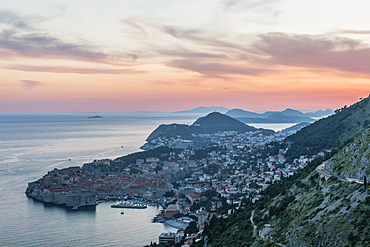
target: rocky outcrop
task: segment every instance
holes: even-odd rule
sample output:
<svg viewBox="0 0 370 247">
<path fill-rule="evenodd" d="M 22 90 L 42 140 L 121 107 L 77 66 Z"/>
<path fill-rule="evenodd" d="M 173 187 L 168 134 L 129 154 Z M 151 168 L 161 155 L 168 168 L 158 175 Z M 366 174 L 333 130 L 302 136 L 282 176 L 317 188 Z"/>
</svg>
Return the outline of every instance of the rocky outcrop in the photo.
<svg viewBox="0 0 370 247">
<path fill-rule="evenodd" d="M 344 148 L 334 157 L 326 163 L 326 169 L 333 173 L 339 174 L 343 177 L 350 178 L 363 181 L 365 176 L 370 178 L 370 169 L 369 165 L 370 157 L 370 129 L 367 129 L 362 135 Z"/>
</svg>

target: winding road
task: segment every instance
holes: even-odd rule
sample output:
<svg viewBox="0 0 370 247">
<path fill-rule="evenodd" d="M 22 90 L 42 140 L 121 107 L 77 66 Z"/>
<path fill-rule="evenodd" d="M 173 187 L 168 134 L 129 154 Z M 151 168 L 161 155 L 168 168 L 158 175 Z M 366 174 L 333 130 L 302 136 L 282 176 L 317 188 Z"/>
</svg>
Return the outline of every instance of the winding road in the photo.
<svg viewBox="0 0 370 247">
<path fill-rule="evenodd" d="M 363 184 L 363 181 L 359 179 L 346 177 L 342 177 L 333 173 L 330 172 L 325 169 L 325 163 L 316 167 L 316 171 L 317 171 L 322 175 L 329 178 L 332 177 L 334 177 L 344 182 L 355 182 L 361 184 Z"/>
</svg>

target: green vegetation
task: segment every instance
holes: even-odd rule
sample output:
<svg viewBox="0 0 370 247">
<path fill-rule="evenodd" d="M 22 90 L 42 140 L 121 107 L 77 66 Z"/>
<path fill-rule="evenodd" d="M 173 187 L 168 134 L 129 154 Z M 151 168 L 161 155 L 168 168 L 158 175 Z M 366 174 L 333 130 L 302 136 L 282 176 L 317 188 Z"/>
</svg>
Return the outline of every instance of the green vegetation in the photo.
<svg viewBox="0 0 370 247">
<path fill-rule="evenodd" d="M 370 174 L 370 166 L 366 165 L 370 162 L 370 146 L 367 144 L 370 143 L 370 129 L 367 129 L 361 136 L 348 145 L 343 149 L 339 151 L 338 155 L 334 158 L 327 164 L 328 168 L 333 172 L 340 174 L 344 177 L 356 178 L 363 181 L 367 183 L 368 182 L 363 180 L 366 178 L 365 174 Z"/>
<path fill-rule="evenodd" d="M 196 139 L 195 136 L 201 134 L 213 134 L 222 131 L 229 131 L 246 132 L 258 130 L 256 128 L 245 124 L 233 118 L 223 114 L 217 112 L 213 112 L 204 117 L 197 119 L 192 125 L 178 124 L 160 125 L 151 133 L 147 139 L 148 142 L 158 137 L 172 138 L 176 138 L 180 137 L 183 139 L 187 139 L 191 140 Z M 263 134 L 270 135 L 274 133 L 274 131 L 270 130 L 259 129 Z"/>
<path fill-rule="evenodd" d="M 185 233 L 188 234 L 198 233 L 199 229 L 198 230 L 197 225 L 195 221 L 191 221 L 193 222 L 190 222 L 188 227 L 186 228 Z"/>
<path fill-rule="evenodd" d="M 312 156 L 323 150 L 330 150 L 347 144 L 351 139 L 355 138 L 363 132 L 370 124 L 370 98 L 367 98 L 349 107 L 344 107 L 340 110 L 336 110 L 336 114 L 326 118 L 324 118 L 304 128 L 292 136 L 287 137 L 286 141 L 291 146 L 286 155 L 293 157 L 299 157 L 299 155 L 307 155 Z"/>
<path fill-rule="evenodd" d="M 226 219 L 212 219 L 210 225 L 206 227 L 205 233 L 209 238 L 209 243 L 213 246 L 270 246 L 274 243 L 279 243 L 291 246 L 368 246 L 370 242 L 367 233 L 370 229 L 370 199 L 360 184 L 344 182 L 334 179 L 327 180 L 320 178 L 318 173 L 312 169 L 331 155 L 329 154 L 324 158 L 318 158 L 305 168 L 302 174 L 298 173 L 280 182 L 274 184 L 264 191 L 264 198 L 253 204 L 247 203 L 244 209 L 240 209 Z M 250 218 L 258 229 L 255 231 Z M 266 234 L 261 237 L 261 232 Z M 273 229 L 267 232 L 266 229 Z"/>
<path fill-rule="evenodd" d="M 199 133 L 208 134 L 215 133 L 219 131 L 230 131 L 247 132 L 256 130 L 256 128 L 251 126 L 249 126 L 233 118 L 223 114 L 217 112 L 213 112 L 204 117 L 202 117 L 196 120 L 191 127 L 195 132 Z"/>
<path fill-rule="evenodd" d="M 148 136 L 147 141 L 149 141 L 158 137 L 167 137 L 167 138 L 180 136 L 184 139 L 191 139 L 192 137 L 192 132 L 189 125 L 181 124 L 171 124 L 167 125 L 163 124 L 161 125 L 160 125 Z"/>
<path fill-rule="evenodd" d="M 312 162 L 305 168 L 301 172 L 296 174 L 270 186 L 263 193 L 264 197 L 254 204 L 247 202 L 245 208 L 237 211 L 226 219 L 212 219 L 209 226 L 206 227 L 205 234 L 209 237 L 211 245 L 218 246 L 251 246 L 253 242 L 261 239 L 258 236 L 253 234 L 254 229 L 250 220 L 251 214 L 254 210 L 254 215 L 253 219 L 256 226 L 262 227 L 266 224 L 269 224 L 271 219 L 282 217 L 281 227 L 284 228 L 293 220 L 293 216 L 290 211 L 287 211 L 288 206 L 297 198 L 293 193 L 289 193 L 289 189 L 293 186 L 296 180 L 302 180 L 309 174 L 323 161 L 331 156 L 328 152 L 327 157 L 319 157 Z M 313 205 L 317 206 L 321 199 L 313 197 L 312 200 L 308 205 Z M 311 182 L 311 181 L 304 183 L 302 181 L 301 187 L 310 188 Z M 270 243 L 268 240 L 265 244 L 264 240 L 263 241 L 264 245 Z M 295 188 L 301 190 L 303 188 L 294 187 Z"/>
<path fill-rule="evenodd" d="M 278 148 L 289 146 L 287 156 L 292 160 L 300 155 L 307 154 L 312 155 L 324 150 L 333 150 L 323 156 L 319 156 L 298 173 L 273 184 L 263 192 L 263 198 L 255 203 L 247 202 L 244 207 L 238 210 L 227 218 L 212 218 L 209 225 L 205 229 L 204 234 L 208 236 L 209 244 L 213 246 L 277 246 L 281 244 L 288 246 L 370 246 L 370 201 L 368 184 L 370 153 L 370 130 L 366 130 L 370 122 L 370 110 L 369 97 L 352 106 L 337 110 L 335 115 L 321 120 L 309 126 L 298 132 L 284 143 L 272 145 L 267 154 L 273 152 Z M 334 177 L 321 177 L 315 168 L 324 162 L 330 171 L 341 177 L 347 177 L 356 178 L 364 184 L 346 182 Z M 342 146 L 338 152 L 336 149 Z"/>
<path fill-rule="evenodd" d="M 165 147 L 157 147 L 159 148 L 134 153 L 121 157 L 117 158 L 121 163 L 120 165 L 122 166 L 122 161 L 125 165 L 134 164 L 135 164 L 137 159 L 144 159 L 144 160 L 149 157 L 157 157 L 161 159 L 162 160 L 166 160 L 164 159 L 169 158 L 165 156 L 170 154 L 168 153 L 172 153 L 179 154 L 181 151 L 181 149 L 176 149 Z"/>
<path fill-rule="evenodd" d="M 162 196 L 170 198 L 174 196 L 175 194 L 173 190 L 172 191 L 168 191 Z"/>
</svg>

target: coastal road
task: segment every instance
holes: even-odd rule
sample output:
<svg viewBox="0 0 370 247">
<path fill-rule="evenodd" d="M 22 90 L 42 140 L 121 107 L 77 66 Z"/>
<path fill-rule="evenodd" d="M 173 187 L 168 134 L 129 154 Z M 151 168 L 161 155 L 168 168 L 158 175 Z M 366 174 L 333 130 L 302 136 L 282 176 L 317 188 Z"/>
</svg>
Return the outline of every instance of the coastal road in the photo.
<svg viewBox="0 0 370 247">
<path fill-rule="evenodd" d="M 344 182 L 355 182 L 360 184 L 364 184 L 362 183 L 364 182 L 359 179 L 346 177 L 342 177 L 333 173 L 330 172 L 325 169 L 325 164 L 326 163 L 322 164 L 317 167 L 316 166 L 316 171 L 317 171 L 321 174 L 326 177 L 335 177 Z"/>
<path fill-rule="evenodd" d="M 254 229 L 253 231 L 253 235 L 256 236 L 257 234 L 257 226 L 255 225 L 253 220 L 254 216 L 254 210 L 253 210 L 250 217 L 250 222 L 251 222 Z"/>
</svg>

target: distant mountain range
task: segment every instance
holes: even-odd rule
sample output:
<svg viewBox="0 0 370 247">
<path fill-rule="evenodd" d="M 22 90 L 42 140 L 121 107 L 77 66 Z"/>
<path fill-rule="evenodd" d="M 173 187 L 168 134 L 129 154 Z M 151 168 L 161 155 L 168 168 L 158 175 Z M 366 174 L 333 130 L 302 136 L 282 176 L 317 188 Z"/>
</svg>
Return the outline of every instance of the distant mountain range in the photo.
<svg viewBox="0 0 370 247">
<path fill-rule="evenodd" d="M 226 113 L 229 109 L 226 108 L 221 106 L 215 106 L 205 107 L 201 106 L 190 110 L 178 111 L 173 113 L 200 113 L 205 114 L 209 113 L 214 112 Z"/>
<path fill-rule="evenodd" d="M 245 123 L 291 123 L 312 122 L 316 121 L 311 117 L 321 117 L 331 115 L 335 111 L 328 109 L 324 111 L 322 110 L 314 112 L 304 113 L 300 111 L 288 108 L 283 111 L 279 112 L 280 111 L 268 111 L 261 114 L 240 109 L 235 109 L 227 111 L 226 114 L 227 115 L 237 119 Z"/>
<path fill-rule="evenodd" d="M 177 113 L 196 113 L 205 114 L 213 112 L 218 112 L 223 113 L 240 121 L 246 123 L 290 123 L 313 122 L 316 120 L 312 118 L 320 118 L 326 116 L 333 115 L 334 111 L 330 109 L 322 110 L 311 112 L 304 113 L 298 110 L 288 108 L 283 111 L 268 111 L 264 113 L 258 113 L 244 110 L 240 109 L 232 109 L 230 110 L 224 107 L 218 106 L 213 106 L 209 107 L 198 107 L 194 109 L 190 110 L 174 112 Z"/>
</svg>

